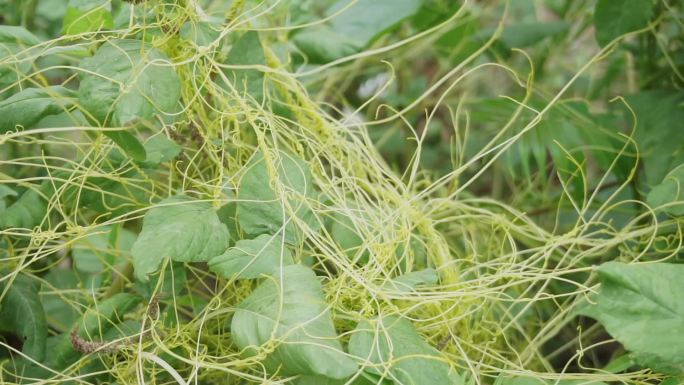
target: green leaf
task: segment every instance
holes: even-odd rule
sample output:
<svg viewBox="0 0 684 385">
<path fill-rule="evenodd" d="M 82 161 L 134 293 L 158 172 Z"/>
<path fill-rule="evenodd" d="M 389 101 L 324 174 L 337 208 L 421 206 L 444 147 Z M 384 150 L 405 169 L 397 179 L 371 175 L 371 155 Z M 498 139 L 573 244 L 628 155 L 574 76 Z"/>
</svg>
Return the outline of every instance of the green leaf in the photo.
<svg viewBox="0 0 684 385">
<path fill-rule="evenodd" d="M 37 361 L 43 361 L 45 354 L 48 331 L 46 318 L 38 292 L 40 287 L 26 276 L 17 276 L 5 293 L 1 303 L 2 307 L 0 311 L 0 328 L 14 331 L 23 341 L 22 352 Z M 6 288 L 6 283 L 0 283 L 0 292 Z"/>
<path fill-rule="evenodd" d="M 370 364 L 363 369 L 377 375 L 388 377 L 398 384 L 459 384 L 460 380 L 456 374 L 437 349 L 429 345 L 417 332 L 410 321 L 394 316 L 385 316 L 371 320 L 361 320 L 352 334 L 349 344 L 349 353 Z"/>
<path fill-rule="evenodd" d="M 134 161 L 143 162 L 147 157 L 146 150 L 143 144 L 132 134 L 126 131 L 105 131 L 104 134 L 108 137 L 129 155 Z"/>
<path fill-rule="evenodd" d="M 143 228 L 132 248 L 133 262 L 137 278 L 143 282 L 147 281 L 147 275 L 154 272 L 158 269 L 164 258 L 169 258 L 174 261 L 185 262 L 206 261 L 224 252 L 228 246 L 230 236 L 227 229 L 220 221 L 210 203 L 197 201 L 185 195 L 178 195 L 163 200 L 146 214 L 143 220 Z"/>
<path fill-rule="evenodd" d="M 179 33 L 182 38 L 193 42 L 200 47 L 207 47 L 216 41 L 220 35 L 219 31 L 213 27 L 211 23 L 202 21 L 197 22 L 187 21 L 181 27 Z"/>
<path fill-rule="evenodd" d="M 661 385 L 682 385 L 680 384 L 684 383 L 684 376 L 678 376 L 676 377 L 671 377 L 664 380 L 659 384 Z"/>
<path fill-rule="evenodd" d="M 117 293 L 111 297 L 92 306 L 86 312 L 77 323 L 77 334 L 81 337 L 87 340 L 100 342 L 104 341 L 104 336 L 110 330 L 123 321 L 123 316 L 131 311 L 141 302 L 141 298 L 137 296 L 125 293 Z M 74 349 L 70 339 L 70 331 L 55 337 L 57 341 L 54 341 L 54 347 L 47 356 L 44 362 L 45 366 L 57 370 L 62 370 L 77 361 L 83 354 Z"/>
<path fill-rule="evenodd" d="M 227 227 L 232 238 L 238 238 L 240 233 L 238 230 L 237 225 L 236 215 L 237 209 L 237 204 L 235 201 L 231 201 L 218 209 L 217 214 L 221 222 Z"/>
<path fill-rule="evenodd" d="M 364 244 L 364 240 L 358 233 L 354 223 L 349 216 L 341 212 L 336 212 L 331 228 L 331 234 L 333 238 L 338 243 L 349 259 L 360 265 L 365 265 L 369 260 L 370 252 Z M 357 215 L 364 216 L 363 212 L 356 209 L 352 215 Z"/>
<path fill-rule="evenodd" d="M 248 235 L 252 237 L 263 234 L 278 234 L 284 226 L 284 234 L 286 242 L 296 245 L 302 241 L 302 234 L 295 223 L 296 218 L 303 221 L 314 230 L 318 230 L 319 225 L 310 208 L 307 199 L 312 199 L 314 195 L 311 172 L 307 164 L 302 160 L 284 152 L 278 152 L 278 156 L 274 161 L 273 175 L 270 170 L 266 160 L 260 150 L 252 158 L 245 167 L 246 171 L 241 179 L 237 196 L 238 200 L 237 217 L 242 230 Z M 286 193 L 287 198 L 280 198 Z M 280 190 L 281 194 L 275 193 Z"/>
<path fill-rule="evenodd" d="M 506 377 L 500 376 L 495 384 L 496 385 L 607 385 L 603 382 L 598 381 L 578 380 L 561 380 L 557 381 L 553 380 L 547 380 L 531 377 Z"/>
<path fill-rule="evenodd" d="M 594 15 L 595 37 L 600 46 L 605 46 L 620 36 L 633 31 L 647 27 L 649 21 L 653 14 L 653 2 L 650 0 L 598 0 L 595 7 Z"/>
<path fill-rule="evenodd" d="M 368 46 L 380 36 L 408 18 L 416 14 L 422 5 L 422 0 L 359 0 L 348 8 L 325 24 L 302 30 L 294 35 L 293 40 L 297 45 L 307 56 L 310 62 L 317 63 L 325 63 L 360 51 Z M 338 12 L 344 7 L 350 4 L 348 0 L 339 0 L 326 11 L 326 16 L 330 16 Z"/>
<path fill-rule="evenodd" d="M 684 92 L 656 91 L 646 91 L 627 96 L 625 99 L 636 115 L 636 129 L 634 137 L 639 147 L 640 157 L 643 161 L 643 168 L 646 184 L 652 186 L 660 183 L 668 172 L 684 162 L 684 141 L 671 139 L 680 137 L 680 124 L 684 119 Z M 631 114 L 627 113 L 631 125 L 632 119 Z"/>
<path fill-rule="evenodd" d="M 41 40 L 23 27 L 0 25 L 0 55 L 4 60 L 9 59 L 10 64 L 6 64 L 0 65 L 0 85 L 6 85 L 20 81 L 30 70 L 35 58 L 29 51 L 30 47 L 40 44 Z"/>
<path fill-rule="evenodd" d="M 274 371 L 281 367 L 279 374 L 286 375 L 296 375 L 301 374 L 320 375 L 335 379 L 343 379 L 353 374 L 358 366 L 342 351 L 320 283 L 311 269 L 300 265 L 283 266 L 281 273 L 276 275 L 276 279 L 269 279 L 264 282 L 238 306 L 233 318 L 231 328 L 234 341 L 238 347 L 249 355 L 256 355 L 263 351 L 258 347 L 263 346 L 269 352 L 263 362 L 268 370 Z"/>
<path fill-rule="evenodd" d="M 388 290 L 394 290 L 404 292 L 409 292 L 415 290 L 418 286 L 427 285 L 432 285 L 437 284 L 439 278 L 436 271 L 431 268 L 425 269 L 404 274 L 388 282 L 383 287 Z"/>
<path fill-rule="evenodd" d="M 73 243 L 71 252 L 74 266 L 78 271 L 91 274 L 100 274 L 110 271 L 118 263 L 125 262 L 128 255 L 136 238 L 135 234 L 126 229 L 119 229 L 113 233 L 111 226 L 105 226 L 83 237 L 78 239 Z"/>
<path fill-rule="evenodd" d="M 240 240 L 236 244 L 221 255 L 212 258 L 209 262 L 210 269 L 219 275 L 227 279 L 236 278 L 242 278 L 251 279 L 258 278 L 265 274 L 270 275 L 274 274 L 280 270 L 282 266 L 294 264 L 291 254 L 284 244 L 282 237 L 263 234 L 251 240 Z"/>
<path fill-rule="evenodd" d="M 77 308 L 72 302 L 78 302 L 78 294 L 73 294 L 79 286 L 79 279 L 76 273 L 71 269 L 64 269 L 57 267 L 50 270 L 44 277 L 45 281 L 50 285 L 44 285 L 41 291 L 41 300 L 46 316 L 48 324 L 52 330 L 56 330 L 62 333 L 70 331 L 79 316 L 76 310 Z"/>
<path fill-rule="evenodd" d="M 45 181 L 36 189 L 31 189 L 24 192 L 18 200 L 5 209 L 0 217 L 0 229 L 13 228 L 18 228 L 31 229 L 42 223 L 47 214 L 47 206 L 48 202 L 46 198 L 50 197 L 54 191 L 53 185 L 49 181 Z"/>
<path fill-rule="evenodd" d="M 517 23 L 506 26 L 499 41 L 509 48 L 523 48 L 531 46 L 546 38 L 554 36 L 565 32 L 569 29 L 570 25 L 567 21 L 555 21 L 551 22 L 543 22 Z"/>
<path fill-rule="evenodd" d="M 265 65 L 266 61 L 258 31 L 248 31 L 238 38 L 231 48 L 228 58 L 225 64 L 230 65 Z M 232 70 L 224 69 L 223 71 L 228 79 L 234 86 L 240 94 L 245 94 L 255 100 L 259 104 L 263 103 L 264 93 L 264 73 L 256 69 L 246 69 Z"/>
<path fill-rule="evenodd" d="M 184 264 L 180 262 L 175 262 L 171 261 L 157 272 L 148 275 L 149 280 L 147 282 L 135 281 L 135 287 L 136 291 L 146 298 L 150 298 L 157 294 L 161 294 L 167 296 L 174 294 L 178 296 L 186 285 L 187 279 L 187 272 Z"/>
<path fill-rule="evenodd" d="M 101 46 L 92 57 L 84 59 L 81 64 L 82 69 L 79 90 L 79 99 L 82 106 L 103 126 L 129 126 L 137 123 L 150 122 L 155 116 L 173 111 L 177 106 L 180 96 L 180 81 L 167 56 L 162 52 L 138 40 L 109 40 Z"/>
<path fill-rule="evenodd" d="M 302 376 L 293 381 L 292 385 L 392 385 L 393 383 L 386 379 L 381 379 L 368 373 L 361 373 L 350 383 L 348 379 L 339 380 L 317 375 L 312 375 Z"/>
<path fill-rule="evenodd" d="M 87 337 L 97 339 L 101 339 L 104 334 L 113 327 L 123 321 L 123 316 L 136 307 L 141 301 L 141 297 L 126 293 L 117 293 L 111 297 L 91 307 L 83 316 L 78 324 L 78 334 L 82 337 Z"/>
<path fill-rule="evenodd" d="M 664 212 L 674 216 L 684 216 L 684 163 L 673 170 L 664 178 L 662 182 L 654 187 L 649 193 L 647 197 L 648 204 L 654 209 L 670 203 L 679 202 L 679 204 L 668 207 L 664 209 Z"/>
<path fill-rule="evenodd" d="M 146 156 L 145 160 L 142 164 L 148 167 L 153 167 L 165 162 L 169 161 L 175 158 L 180 154 L 182 147 L 175 142 L 162 135 L 156 135 L 148 140 L 144 145 Z"/>
<path fill-rule="evenodd" d="M 363 49 L 357 43 L 349 37 L 340 34 L 334 30 L 328 25 L 321 25 L 303 31 L 296 34 L 293 39 L 295 43 L 307 57 L 308 61 L 315 64 L 320 64 L 333 61 L 337 59 L 352 55 Z"/>
<path fill-rule="evenodd" d="M 113 26 L 113 18 L 111 12 L 111 5 L 110 0 L 69 0 L 68 6 L 64 17 L 62 33 L 65 35 L 75 35 L 87 32 L 94 32 L 105 29 L 111 29 Z"/>
<path fill-rule="evenodd" d="M 681 279 L 684 275 L 684 265 L 662 263 L 640 264 L 629 265 L 610 261 L 600 266 L 598 271 L 601 287 L 593 305 L 585 314 L 598 320 L 612 336 L 637 357 L 637 362 L 641 362 L 654 368 L 673 368 L 684 369 L 684 283 Z"/>
<path fill-rule="evenodd" d="M 61 86 L 52 86 L 44 88 L 28 88 L 23 90 L 0 102 L 0 133 L 4 133 L 10 131 L 15 130 L 16 126 L 21 126 L 25 129 L 31 128 L 45 116 L 58 114 L 66 111 L 74 105 L 76 101 L 76 97 L 75 92 Z"/>
<path fill-rule="evenodd" d="M 8 196 L 17 196 L 17 195 L 16 191 L 15 191 L 9 187 L 3 184 L 0 184 L 0 213 L 6 208 L 6 204 L 4 198 Z M 1 220 L 0 223 L 2 222 Z"/>
</svg>

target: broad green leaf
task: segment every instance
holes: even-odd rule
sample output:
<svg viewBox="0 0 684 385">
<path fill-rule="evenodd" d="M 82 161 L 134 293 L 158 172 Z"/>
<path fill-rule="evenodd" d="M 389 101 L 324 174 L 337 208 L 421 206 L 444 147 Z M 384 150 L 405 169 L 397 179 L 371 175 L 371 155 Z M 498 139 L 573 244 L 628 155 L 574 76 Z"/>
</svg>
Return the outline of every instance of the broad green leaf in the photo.
<svg viewBox="0 0 684 385">
<path fill-rule="evenodd" d="M 134 233 L 126 229 L 122 229 L 112 232 L 112 227 L 106 226 L 78 239 L 73 243 L 71 252 L 74 266 L 78 271 L 91 274 L 98 274 L 110 272 L 117 263 L 125 262 L 127 253 L 128 255 L 136 238 Z"/>
<path fill-rule="evenodd" d="M 393 385 L 392 381 L 385 379 L 381 379 L 368 373 L 364 372 L 360 373 L 350 384 L 349 379 L 333 379 L 317 375 L 310 375 L 298 377 L 291 385 Z"/>
<path fill-rule="evenodd" d="M 364 245 L 363 238 L 359 235 L 354 223 L 349 216 L 345 215 L 341 212 L 337 212 L 334 217 L 334 220 L 331 227 L 331 234 L 332 236 L 349 258 L 359 265 L 365 265 L 369 260 L 370 253 Z M 355 211 L 352 215 L 359 215 L 363 217 L 363 212 Z"/>
<path fill-rule="evenodd" d="M 653 14 L 653 2 L 650 0 L 598 0 L 595 7 L 594 15 L 595 37 L 600 46 L 605 46 L 615 39 L 624 34 L 646 27 Z"/>
<path fill-rule="evenodd" d="M 0 44 L 18 44 L 24 48 L 39 44 L 41 43 L 41 40 L 32 33 L 26 29 L 22 27 L 4 25 L 0 25 Z"/>
<path fill-rule="evenodd" d="M 595 304 L 585 314 L 597 319 L 609 333 L 637 358 L 638 362 L 657 368 L 671 368 L 684 369 L 684 280 L 684 265 L 663 263 L 639 264 L 628 265 L 616 262 L 610 262 L 599 266 L 598 273 L 601 285 Z"/>
<path fill-rule="evenodd" d="M 553 380 L 547 380 L 531 377 L 511 377 L 513 376 L 506 377 L 500 376 L 496 381 L 495 385 L 607 385 L 603 382 L 598 381 L 582 380 L 561 380 L 557 381 Z"/>
<path fill-rule="evenodd" d="M 82 69 L 79 90 L 79 99 L 82 106 L 103 126 L 128 126 L 144 122 L 151 122 L 155 116 L 173 111 L 176 107 L 180 97 L 180 81 L 168 57 L 162 52 L 138 40 L 109 40 L 101 46 L 92 57 L 84 59 L 81 64 Z"/>
<path fill-rule="evenodd" d="M 220 35 L 219 31 L 213 27 L 211 23 L 203 21 L 196 22 L 186 21 L 181 27 L 179 33 L 182 38 L 191 41 L 200 47 L 209 47 Z"/>
<path fill-rule="evenodd" d="M 76 96 L 75 92 L 61 86 L 52 86 L 44 88 L 28 88 L 23 90 L 0 102 L 0 133 L 16 130 L 16 126 L 20 126 L 26 129 L 31 128 L 44 117 L 50 115 L 58 114 L 66 111 L 74 105 L 76 101 Z"/>
<path fill-rule="evenodd" d="M 571 25 L 565 21 L 554 21 L 551 22 L 517 23 L 506 26 L 499 41 L 509 48 L 523 48 L 531 46 L 546 38 L 551 37 L 566 32 Z"/>
<path fill-rule="evenodd" d="M 8 196 L 17 196 L 17 194 L 15 190 L 11 188 L 4 184 L 0 184 L 0 199 L 2 199 Z"/>
<path fill-rule="evenodd" d="M 7 85 L 18 81 L 30 71 L 34 58 L 29 51 L 30 47 L 40 44 L 41 40 L 23 27 L 0 25 L 0 58 L 10 63 L 0 65 L 0 85 Z"/>
<path fill-rule="evenodd" d="M 333 30 L 331 26 L 327 25 L 321 25 L 313 28 L 304 30 L 294 35 L 293 41 L 306 56 L 308 61 L 315 64 L 320 64 L 333 61 L 337 59 L 352 55 L 358 52 L 362 49 L 354 40 Z"/>
<path fill-rule="evenodd" d="M 370 364 L 364 369 L 371 373 L 389 378 L 398 384 L 459 384 L 460 381 L 438 350 L 428 344 L 417 332 L 410 321 L 394 316 L 385 316 L 371 321 L 367 320 L 361 320 L 352 334 L 349 344 L 349 353 Z"/>
<path fill-rule="evenodd" d="M 227 229 L 220 221 L 210 203 L 197 201 L 185 195 L 178 195 L 163 200 L 149 211 L 144 217 L 142 230 L 132 248 L 132 254 L 136 277 L 143 282 L 147 281 L 147 275 L 156 271 L 165 258 L 181 262 L 192 262 L 207 261 L 225 251 L 228 246 L 230 236 Z"/>
<path fill-rule="evenodd" d="M 141 301 L 140 297 L 125 293 L 118 293 L 109 298 L 98 303 L 89 308 L 76 324 L 77 334 L 88 341 L 102 342 L 106 333 L 114 327 L 123 321 L 123 316 L 133 310 Z M 62 370 L 77 361 L 83 354 L 74 349 L 70 339 L 70 331 L 55 337 L 54 345 L 46 359 L 43 363 L 48 367 L 57 370 Z"/>
<path fill-rule="evenodd" d="M 136 281 L 134 286 L 136 291 L 146 298 L 150 298 L 155 295 L 160 294 L 163 296 L 179 295 L 182 290 L 186 285 L 187 279 L 187 273 L 184 263 L 171 261 L 163 268 L 159 269 L 159 271 L 148 275 L 148 282 Z"/>
<path fill-rule="evenodd" d="M 87 208 L 100 214 L 108 214 L 112 216 L 116 216 L 128 213 L 136 209 L 140 209 L 149 206 L 149 192 L 153 190 L 153 181 L 142 175 L 134 169 L 130 169 L 120 174 L 88 177 L 84 182 L 84 188 L 73 191 L 69 191 L 74 198 L 78 194 L 80 208 Z M 112 160 L 113 164 L 117 165 L 121 163 L 113 160 Z"/>
<path fill-rule="evenodd" d="M 237 208 L 237 204 L 234 200 L 220 207 L 217 214 L 221 222 L 227 227 L 232 238 L 241 238 L 238 230 L 236 216 Z"/>
<path fill-rule="evenodd" d="M 0 229 L 9 228 L 19 228 L 30 229 L 42 223 L 47 214 L 47 206 L 48 202 L 46 198 L 50 197 L 54 191 L 53 186 L 47 181 L 41 184 L 38 188 L 25 191 L 20 198 L 0 213 Z"/>
<path fill-rule="evenodd" d="M 676 377 L 671 377 L 664 380 L 659 384 L 661 385 L 682 385 L 680 384 L 684 383 L 684 376 L 678 376 Z"/>
<path fill-rule="evenodd" d="M 113 26 L 113 20 L 111 12 L 111 4 L 110 0 L 69 0 L 68 6 L 64 17 L 62 33 L 66 35 L 74 35 L 89 32 L 94 32 L 105 29 L 111 29 Z"/>
<path fill-rule="evenodd" d="M 238 306 L 233 318 L 231 329 L 234 341 L 238 347 L 249 355 L 260 354 L 262 345 L 269 352 L 263 362 L 268 370 L 274 371 L 281 367 L 280 375 L 297 375 L 301 374 L 320 375 L 335 379 L 343 379 L 353 374 L 358 366 L 342 351 L 320 283 L 311 269 L 300 265 L 284 266 L 281 272 L 273 279 L 266 280 Z"/>
<path fill-rule="evenodd" d="M 439 278 L 437 272 L 431 268 L 412 272 L 404 274 L 388 282 L 383 286 L 385 289 L 406 292 L 414 291 L 417 287 L 425 285 L 432 285 L 437 284 Z"/>
<path fill-rule="evenodd" d="M 445 33 L 434 43 L 441 57 L 449 58 L 451 63 L 460 63 L 470 55 L 479 49 L 484 42 L 477 34 L 482 28 L 480 19 L 473 17 L 466 17 L 466 19 L 458 23 L 456 26 Z"/>
<path fill-rule="evenodd" d="M 224 253 L 211 259 L 209 262 L 210 269 L 219 275 L 227 279 L 236 278 L 242 278 L 251 279 L 258 278 L 265 274 L 272 275 L 278 272 L 284 265 L 290 265 L 294 263 L 291 255 L 288 249 L 284 245 L 282 237 L 264 234 L 250 240 L 241 240 L 237 242 L 235 246 L 230 248 Z"/>
<path fill-rule="evenodd" d="M 304 161 L 284 152 L 278 152 L 276 157 L 271 154 L 270 158 L 275 158 L 272 172 L 260 150 L 252 158 L 245 167 L 246 170 L 240 181 L 238 195 L 237 218 L 243 232 L 252 237 L 263 234 L 278 234 L 284 225 L 284 234 L 286 242 L 296 244 L 302 242 L 302 235 L 295 222 L 298 218 L 314 230 L 319 229 L 319 224 L 315 219 L 307 201 L 315 196 L 310 169 Z"/>
<path fill-rule="evenodd" d="M 146 151 L 143 144 L 132 134 L 126 131 L 105 131 L 104 134 L 108 137 L 129 155 L 134 161 L 143 162 L 147 158 Z"/>
<path fill-rule="evenodd" d="M 0 214 L 6 207 L 6 203 L 4 199 L 5 197 L 10 196 L 17 196 L 17 195 L 16 191 L 15 191 L 9 187 L 3 184 L 0 184 Z M 0 223 L 2 222 L 1 220 Z"/>
<path fill-rule="evenodd" d="M 636 115 L 636 130 L 634 137 L 638 145 L 640 158 L 643 162 L 643 169 L 646 185 L 654 186 L 662 181 L 668 172 L 684 162 L 684 141 L 671 139 L 681 137 L 681 123 L 684 119 L 684 92 L 657 91 L 646 91 L 627 96 L 625 99 Z M 631 114 L 627 112 L 629 124 L 633 121 Z"/>
<path fill-rule="evenodd" d="M 349 36 L 361 47 L 365 47 L 375 39 L 407 18 L 416 14 L 422 4 L 423 0 L 360 0 L 332 19 L 330 23 L 333 29 L 339 34 Z M 348 5 L 350 1 L 344 0 L 339 0 L 326 13 L 332 15 Z"/>
<path fill-rule="evenodd" d="M 417 13 L 422 4 L 422 0 L 359 0 L 324 24 L 302 30 L 294 35 L 293 40 L 302 51 L 306 54 L 309 61 L 315 63 L 325 63 L 360 51 L 368 46 L 381 35 Z M 326 17 L 337 13 L 351 3 L 347 0 L 340 0 L 327 10 Z"/>
<path fill-rule="evenodd" d="M 144 145 L 146 156 L 145 160 L 142 164 L 148 167 L 153 167 L 165 162 L 172 160 L 180 154 L 182 147 L 173 141 L 162 135 L 156 135 L 148 140 Z"/>
<path fill-rule="evenodd" d="M 257 31 L 248 31 L 238 38 L 231 48 L 226 64 L 229 65 L 265 65 L 266 61 L 259 35 Z M 226 76 L 240 94 L 245 94 L 253 99 L 259 104 L 263 103 L 264 93 L 264 73 L 257 69 L 224 69 L 223 71 Z"/>
<path fill-rule="evenodd" d="M 126 293 L 117 293 L 111 297 L 91 307 L 82 317 L 78 324 L 78 334 L 83 337 L 96 338 L 101 338 L 110 329 L 123 321 L 123 317 L 141 302 L 141 298 L 137 296 Z"/>
<path fill-rule="evenodd" d="M 44 359 L 46 351 L 46 342 L 48 331 L 45 313 L 38 292 L 40 287 L 29 278 L 21 275 L 15 278 L 11 285 L 6 291 L 1 303 L 0 318 L 0 328 L 13 331 L 20 337 L 23 342 L 22 352 L 39 362 Z M 0 292 L 6 289 L 6 283 L 0 283 Z"/>
<path fill-rule="evenodd" d="M 666 211 L 665 212 L 674 216 L 684 216 L 684 163 L 673 170 L 664 178 L 662 182 L 654 187 L 649 193 L 647 197 L 648 204 L 654 209 L 670 203 L 679 202 L 677 205 L 673 205 L 663 210 Z"/>
<path fill-rule="evenodd" d="M 72 269 L 52 268 L 44 277 L 46 283 L 41 290 L 41 299 L 48 323 L 51 329 L 59 331 L 61 333 L 69 332 L 78 318 L 77 306 L 69 301 L 77 301 L 78 297 L 74 296 L 75 289 L 78 289 L 80 281 L 77 275 Z"/>
</svg>

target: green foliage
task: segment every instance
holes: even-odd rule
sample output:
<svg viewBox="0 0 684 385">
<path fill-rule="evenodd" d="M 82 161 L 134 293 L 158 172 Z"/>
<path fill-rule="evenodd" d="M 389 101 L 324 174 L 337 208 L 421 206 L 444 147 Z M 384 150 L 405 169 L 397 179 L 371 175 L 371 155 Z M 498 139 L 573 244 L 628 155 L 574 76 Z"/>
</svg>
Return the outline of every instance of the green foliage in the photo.
<svg viewBox="0 0 684 385">
<path fill-rule="evenodd" d="M 159 165 L 162 163 L 170 161 L 177 157 L 181 153 L 182 149 L 178 144 L 162 135 L 156 135 L 144 143 L 145 157 L 143 164 L 148 167 L 154 167 Z"/>
<path fill-rule="evenodd" d="M 113 26 L 113 18 L 110 10 L 111 6 L 110 0 L 69 0 L 68 6 L 64 17 L 62 33 L 66 35 L 75 35 L 87 32 L 95 32 L 104 29 L 111 29 Z"/>
<path fill-rule="evenodd" d="M 504 30 L 500 42 L 504 44 L 507 48 L 524 48 L 533 45 L 546 38 L 555 36 L 566 32 L 570 27 L 569 22 L 561 21 L 543 23 L 539 22 L 527 23 L 519 23 L 507 26 Z"/>
<path fill-rule="evenodd" d="M 681 123 L 684 119 L 684 93 L 669 91 L 655 90 L 641 92 L 627 97 L 626 101 L 633 110 L 636 116 L 636 127 L 635 138 L 639 144 L 640 155 L 643 160 L 645 180 L 648 185 L 653 186 L 661 181 L 668 172 L 678 165 L 684 162 L 684 150 L 680 141 L 668 139 L 679 137 Z"/>
<path fill-rule="evenodd" d="M 369 259 L 369 251 L 363 247 L 363 238 L 359 235 L 354 223 L 350 216 L 345 215 L 342 213 L 336 213 L 335 218 L 331 226 L 331 233 L 344 252 L 347 254 L 350 259 L 362 265 L 367 263 Z M 357 219 L 357 214 L 353 216 Z"/>
<path fill-rule="evenodd" d="M 614 338 L 620 342 L 642 362 L 655 368 L 676 368 L 681 371 L 684 367 L 684 307 L 682 282 L 680 278 L 684 272 L 684 266 L 664 263 L 652 264 L 629 265 L 616 262 L 609 262 L 601 266 L 598 270 L 601 288 L 596 298 L 596 304 L 587 311 L 588 315 L 598 320 Z"/>
<path fill-rule="evenodd" d="M 180 36 L 183 38 L 193 42 L 200 47 L 209 47 L 214 41 L 218 39 L 219 34 L 213 25 L 208 22 L 201 21 L 196 23 L 190 22 L 184 23 L 179 32 Z M 248 48 L 252 51 L 252 46 Z M 236 54 L 241 52 L 237 51 Z"/>
<path fill-rule="evenodd" d="M 268 352 L 263 362 L 268 370 L 273 371 L 280 367 L 283 374 L 288 375 L 308 374 L 325 376 L 334 379 L 342 379 L 352 375 L 356 370 L 357 365 L 343 352 L 324 298 L 321 285 L 313 272 L 308 268 L 300 265 L 284 266 L 274 277 L 265 281 L 239 305 L 233 317 L 231 328 L 234 340 L 238 347 L 250 356 Z"/>
<path fill-rule="evenodd" d="M 74 266 L 80 272 L 91 274 L 104 274 L 110 272 L 113 267 L 125 260 L 125 256 L 129 255 L 136 238 L 135 234 L 126 229 L 105 227 L 74 241 L 72 248 L 72 254 Z"/>
<path fill-rule="evenodd" d="M 648 204 L 654 208 L 669 204 L 675 203 L 663 210 L 667 213 L 676 216 L 684 216 L 684 165 L 680 165 L 672 170 L 663 180 L 660 184 L 656 185 L 649 193 L 647 197 Z"/>
<path fill-rule="evenodd" d="M 282 234 L 288 243 L 297 244 L 301 242 L 303 236 L 296 221 L 302 221 L 314 231 L 320 226 L 313 216 L 308 199 L 313 199 L 315 194 L 310 170 L 307 164 L 293 155 L 280 151 L 276 159 L 271 154 L 267 159 L 262 152 L 256 152 L 245 167 L 245 171 L 241 178 L 237 197 L 238 201 L 236 215 L 240 226 L 243 232 L 250 236 L 255 236 L 263 234 Z"/>
<path fill-rule="evenodd" d="M 23 27 L 0 25 L 0 56 L 7 58 L 17 55 L 17 61 L 15 65 L 4 64 L 0 63 L 0 86 L 6 86 L 17 81 L 31 70 L 32 60 L 26 55 L 26 51 L 31 47 L 40 44 L 41 40 Z M 1 133 L 5 129 L 0 129 Z"/>
<path fill-rule="evenodd" d="M 142 281 L 147 281 L 147 275 L 156 271 L 166 257 L 178 262 L 207 261 L 225 251 L 228 246 L 230 235 L 227 228 L 220 222 L 210 203 L 198 201 L 185 195 L 177 195 L 163 200 L 147 212 L 143 221 L 143 227 L 131 250 L 135 269 L 136 277 Z"/>
<path fill-rule="evenodd" d="M 358 52 L 369 45 L 380 36 L 406 19 L 417 13 L 421 5 L 421 0 L 360 0 L 349 6 L 350 3 L 345 0 L 339 0 L 326 11 L 326 16 L 339 15 L 333 18 L 327 23 L 294 34 L 294 41 L 312 63 L 323 63 L 335 60 Z"/>
<path fill-rule="evenodd" d="M 87 341 L 103 342 L 103 337 L 107 332 L 121 323 L 124 315 L 128 313 L 140 303 L 141 298 L 127 293 L 118 293 L 88 309 L 85 313 L 76 323 L 74 327 L 76 335 Z M 54 337 L 53 346 L 43 363 L 46 366 L 54 370 L 63 370 L 78 360 L 82 355 L 72 343 L 70 333 L 72 332 L 68 332 Z M 43 375 L 47 375 L 41 370 L 36 371 Z"/>
<path fill-rule="evenodd" d="M 18 200 L 1 212 L 0 223 L 0 228 L 27 228 L 31 229 L 36 226 L 40 225 L 44 220 L 46 216 L 48 202 L 46 198 L 52 195 L 53 187 L 50 182 L 45 181 L 36 189 L 31 189 L 24 192 Z"/>
<path fill-rule="evenodd" d="M 42 303 L 38 294 L 39 286 L 29 278 L 21 275 L 16 277 L 11 286 L 4 284 L 0 285 L 4 295 L 0 312 L 0 329 L 14 331 L 23 341 L 22 352 L 31 358 L 40 361 L 46 356 L 46 341 L 48 333 L 46 318 Z"/>
<path fill-rule="evenodd" d="M 82 71 L 78 95 L 80 103 L 100 125 L 125 126 L 144 124 L 152 124 L 152 120 L 155 116 L 175 110 L 180 96 L 180 81 L 164 53 L 137 40 L 111 40 L 100 47 L 92 57 L 84 59 L 81 64 Z M 135 160 L 144 161 L 146 157 L 144 146 L 128 131 L 104 131 L 107 135 Z M 122 84 L 126 85 L 122 91 Z"/>
<path fill-rule="evenodd" d="M 431 268 L 417 271 L 404 274 L 388 282 L 384 287 L 388 290 L 395 290 L 409 292 L 422 286 L 437 285 L 439 278 L 437 272 Z"/>
<path fill-rule="evenodd" d="M 594 25 L 596 29 L 596 40 L 601 46 L 605 46 L 615 39 L 629 32 L 647 27 L 653 13 L 653 2 L 650 0 L 599 0 L 596 4 L 594 18 Z"/>
<path fill-rule="evenodd" d="M 250 279 L 259 278 L 263 275 L 275 275 L 284 265 L 290 265 L 294 263 L 291 254 L 285 246 L 282 237 L 263 234 L 251 240 L 240 240 L 236 244 L 221 255 L 211 258 L 209 265 L 210 269 L 218 274 L 218 275 L 228 279 L 235 278 L 245 278 Z"/>
<path fill-rule="evenodd" d="M 550 380 L 546 380 L 530 377 L 501 377 L 496 385 L 560 385 L 607 385 L 603 382 L 597 381 L 575 380 L 562 380 L 558 381 Z"/>
<path fill-rule="evenodd" d="M 393 316 L 383 316 L 371 321 L 367 320 L 361 321 L 353 333 L 349 345 L 350 353 L 367 360 L 368 364 L 365 370 L 383 377 L 387 376 L 396 383 L 405 384 L 419 384 L 423 383 L 440 384 L 458 384 L 462 383 L 448 364 L 436 349 L 428 344 L 416 331 L 412 324 L 407 320 Z"/>
<path fill-rule="evenodd" d="M 252 31 L 248 31 L 238 38 L 232 47 L 225 65 L 232 66 L 244 66 L 265 65 L 265 58 L 258 32 Z M 225 75 L 239 94 L 244 95 L 248 98 L 252 99 L 258 104 L 263 103 L 264 97 L 264 73 L 257 69 L 241 69 L 237 70 L 223 70 Z"/>
<path fill-rule="evenodd" d="M 60 86 L 52 86 L 44 88 L 29 88 L 17 93 L 6 99 L 0 102 L 0 133 L 16 130 L 18 125 L 26 129 L 31 128 L 39 121 L 46 116 L 58 114 L 66 111 L 72 107 L 76 101 L 76 97 L 75 92 Z"/>
<path fill-rule="evenodd" d="M 459 2 L 448 0 L 145 0 L 6 0 L 0 8 L 0 383 L 184 384 L 403 385 L 414 384 L 485 385 L 680 384 L 684 366 L 684 288 L 680 284 L 684 259 L 683 198 L 684 51 L 682 47 L 684 3 L 660 0 Z"/>
<path fill-rule="evenodd" d="M 138 40 L 123 39 L 108 41 L 99 48 L 92 57 L 84 59 L 81 63 L 80 84 L 78 93 L 80 102 L 92 117 L 102 125 L 125 126 L 147 123 L 152 123 L 152 119 L 159 114 L 170 113 L 175 111 L 180 95 L 180 81 L 167 56 L 162 52 Z M 127 151 L 130 144 L 121 145 Z"/>
</svg>

